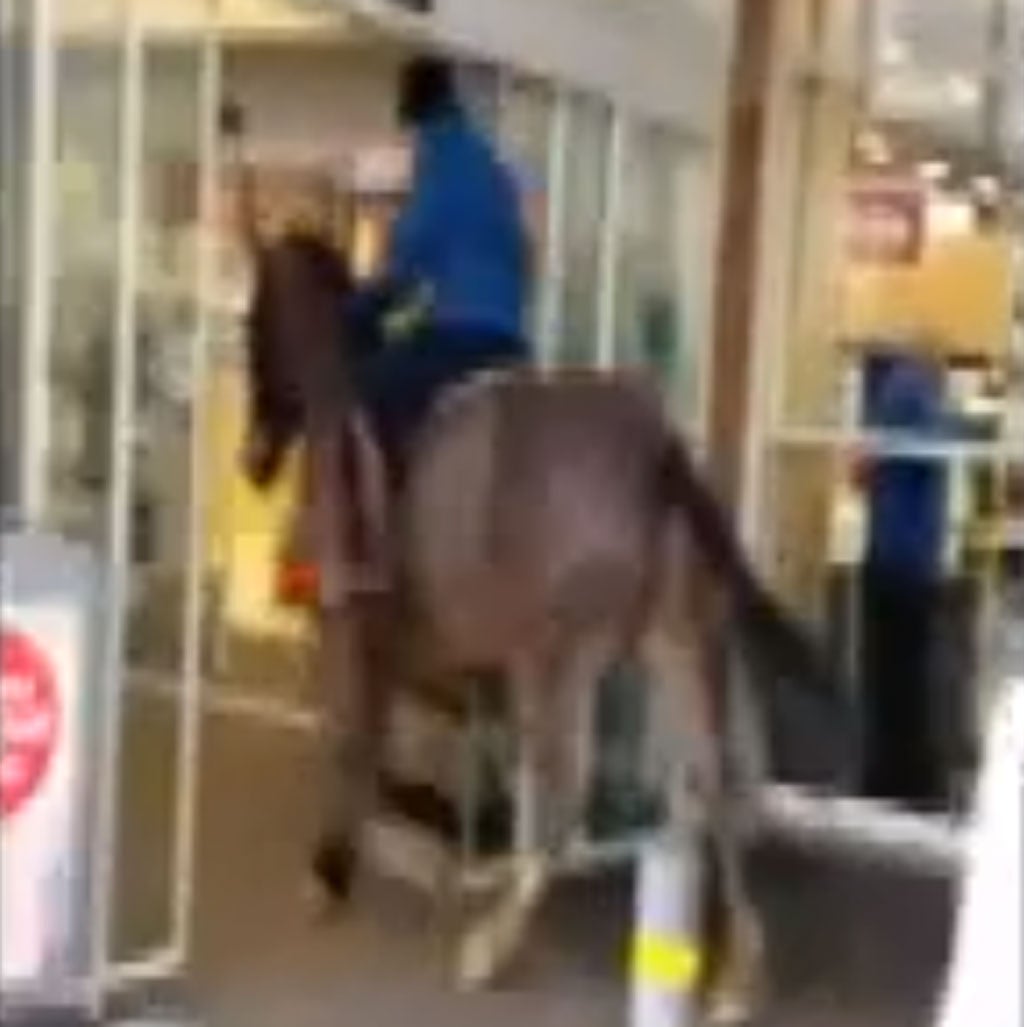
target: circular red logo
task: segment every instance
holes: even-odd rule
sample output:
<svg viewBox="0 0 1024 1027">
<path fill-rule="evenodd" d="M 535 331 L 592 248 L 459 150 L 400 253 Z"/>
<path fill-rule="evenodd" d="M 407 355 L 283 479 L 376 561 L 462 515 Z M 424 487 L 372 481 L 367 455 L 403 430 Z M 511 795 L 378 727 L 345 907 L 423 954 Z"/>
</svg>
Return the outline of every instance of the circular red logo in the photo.
<svg viewBox="0 0 1024 1027">
<path fill-rule="evenodd" d="M 44 780 L 56 747 L 59 725 L 59 698 L 54 671 L 48 658 L 33 640 L 19 631 L 4 629 L 0 632 L 0 734 L 3 740 L 0 755 L 0 815 L 7 818 L 18 812 L 38 791 Z"/>
</svg>

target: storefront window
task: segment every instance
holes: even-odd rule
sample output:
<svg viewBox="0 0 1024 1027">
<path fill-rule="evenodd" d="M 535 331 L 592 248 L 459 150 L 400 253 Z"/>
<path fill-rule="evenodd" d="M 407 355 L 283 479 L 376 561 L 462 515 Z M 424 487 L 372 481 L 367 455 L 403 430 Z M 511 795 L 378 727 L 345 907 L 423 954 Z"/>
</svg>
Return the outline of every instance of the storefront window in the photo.
<svg viewBox="0 0 1024 1027">
<path fill-rule="evenodd" d="M 565 364 L 593 364 L 597 359 L 598 315 L 597 293 L 599 289 L 602 231 L 607 196 L 609 143 L 612 119 L 609 107 L 597 98 L 573 97 L 569 115 L 568 139 L 566 146 L 566 184 L 563 213 L 564 253 L 563 295 L 561 299 L 562 329 L 556 359 Z"/>
<path fill-rule="evenodd" d="M 499 130 L 502 151 L 513 167 L 521 193 L 525 216 L 529 230 L 535 275 L 533 300 L 536 309 L 543 284 L 539 279 L 545 272 L 543 257 L 548 236 L 550 207 L 550 185 L 548 178 L 550 159 L 551 131 L 554 103 L 554 91 L 550 86 L 532 79 L 509 75 L 505 79 L 501 96 Z"/>
<path fill-rule="evenodd" d="M 667 392 L 675 394 L 683 366 L 685 343 L 682 315 L 685 292 L 682 270 L 683 235 L 681 166 L 685 150 L 667 129 L 638 124 L 628 136 L 623 177 L 623 210 L 617 279 L 616 349 L 618 362 L 652 369 Z"/>
<path fill-rule="evenodd" d="M 766 483 L 774 557 L 780 582 L 794 598 L 829 624 L 862 703 L 866 729 L 862 785 L 873 794 L 916 802 L 948 802 L 968 775 L 993 676 L 986 639 L 1001 610 L 1006 574 L 1021 546 L 1012 489 L 1019 442 L 1012 437 L 1015 243 L 1020 231 L 1022 130 L 1006 114 L 1020 105 L 1016 65 L 1006 57 L 1019 42 L 1019 12 L 1010 4 L 969 5 L 925 0 L 879 0 L 872 21 L 842 36 L 838 21 L 791 43 L 795 53 L 821 52 L 820 66 L 833 69 L 818 90 L 793 82 L 792 105 L 800 156 L 769 245 L 789 244 L 788 293 L 772 373 L 768 375 Z M 867 68 L 867 81 L 855 82 L 839 66 Z"/>
</svg>

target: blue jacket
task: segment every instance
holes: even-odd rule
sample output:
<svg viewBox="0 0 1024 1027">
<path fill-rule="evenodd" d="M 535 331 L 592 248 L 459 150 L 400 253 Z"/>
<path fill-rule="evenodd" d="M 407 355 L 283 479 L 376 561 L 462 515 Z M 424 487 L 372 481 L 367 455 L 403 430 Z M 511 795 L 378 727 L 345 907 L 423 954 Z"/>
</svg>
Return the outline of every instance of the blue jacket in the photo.
<svg viewBox="0 0 1024 1027">
<path fill-rule="evenodd" d="M 410 196 L 396 224 L 387 261 L 386 276 L 392 288 L 426 287 L 430 292 L 432 325 L 439 328 L 478 329 L 523 338 L 528 289 L 528 248 L 517 189 L 512 177 L 479 131 L 463 112 L 454 110 L 422 127 L 417 138 L 413 182 Z"/>
<path fill-rule="evenodd" d="M 943 538 L 945 530 L 946 474 L 939 461 L 925 458 L 894 457 L 882 459 L 877 466 L 871 490 L 869 563 L 919 581 L 935 580 L 941 572 Z M 936 373 L 911 358 L 894 360 L 885 370 L 869 405 L 868 421 L 872 427 L 899 433 L 919 441 L 938 441 L 951 435 L 950 426 L 944 414 L 941 381 Z"/>
</svg>

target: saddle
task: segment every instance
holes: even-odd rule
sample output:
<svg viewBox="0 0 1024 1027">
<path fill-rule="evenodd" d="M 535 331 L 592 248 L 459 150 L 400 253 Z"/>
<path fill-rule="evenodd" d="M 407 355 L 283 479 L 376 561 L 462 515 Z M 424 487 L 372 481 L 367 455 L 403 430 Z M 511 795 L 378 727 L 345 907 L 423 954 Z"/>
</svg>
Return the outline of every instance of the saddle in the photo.
<svg viewBox="0 0 1024 1027">
<path fill-rule="evenodd" d="M 346 548 L 350 556 L 346 576 L 355 592 L 390 590 L 395 574 L 395 524 L 410 465 L 421 438 L 440 424 L 479 391 L 498 382 L 529 374 L 521 369 L 481 369 L 443 388 L 400 451 L 388 450 L 377 437 L 366 413 L 354 407 L 344 426 L 346 436 L 344 474 L 346 496 L 357 498 L 346 521 L 349 531 Z M 312 514 L 312 484 L 307 473 L 304 478 L 281 556 L 276 591 L 282 605 L 304 607 L 316 605 L 321 591 Z"/>
</svg>

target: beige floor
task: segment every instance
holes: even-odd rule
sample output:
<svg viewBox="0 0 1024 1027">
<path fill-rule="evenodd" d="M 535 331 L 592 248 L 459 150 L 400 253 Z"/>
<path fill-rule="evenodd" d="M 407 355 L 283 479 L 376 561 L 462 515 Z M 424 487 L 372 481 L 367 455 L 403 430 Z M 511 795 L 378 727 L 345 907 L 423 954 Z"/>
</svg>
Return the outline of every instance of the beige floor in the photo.
<svg viewBox="0 0 1024 1027">
<path fill-rule="evenodd" d="M 327 926 L 311 923 L 300 900 L 314 786 L 309 736 L 235 718 L 207 717 L 204 741 L 195 956 L 190 987 L 206 1027 L 398 1027 L 402 1025 L 570 1027 L 621 1027 L 625 1022 L 621 967 L 628 928 L 629 890 L 621 876 L 563 887 L 537 931 L 532 949 L 515 981 L 499 992 L 473 998 L 455 996 L 446 985 L 440 939 L 424 901 L 395 885 L 367 882 L 346 920 Z M 758 891 L 768 919 L 776 994 L 764 1023 L 787 1027 L 840 1027 L 850 1025 L 925 1027 L 943 959 L 946 929 L 946 890 L 931 883 L 833 867 L 776 852 L 757 860 Z M 125 838 L 122 849 L 120 938 L 125 953 L 158 939 L 164 915 L 167 863 L 163 857 L 170 792 L 166 780 L 172 741 L 166 702 L 147 697 L 131 702 L 125 751 Z"/>
</svg>

